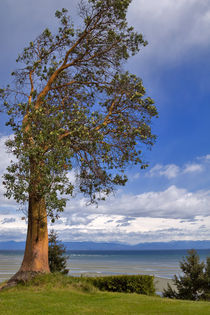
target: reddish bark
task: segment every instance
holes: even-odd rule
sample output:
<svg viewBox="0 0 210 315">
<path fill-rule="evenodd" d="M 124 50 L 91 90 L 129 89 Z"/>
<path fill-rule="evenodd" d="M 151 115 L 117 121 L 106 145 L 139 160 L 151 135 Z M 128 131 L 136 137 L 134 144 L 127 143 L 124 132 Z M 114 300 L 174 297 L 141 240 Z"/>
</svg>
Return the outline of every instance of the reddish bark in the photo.
<svg viewBox="0 0 210 315">
<path fill-rule="evenodd" d="M 48 240 L 47 217 L 47 213 L 44 199 L 37 200 L 34 198 L 29 198 L 28 221 L 28 226 L 26 244 L 24 256 L 23 261 L 19 270 L 8 282 L 5 287 L 12 286 L 21 281 L 24 282 L 29 280 L 35 276 L 40 273 L 48 273 L 50 272 L 48 260 Z"/>
<path fill-rule="evenodd" d="M 45 203 L 44 199 L 38 200 L 38 201 L 31 197 L 29 201 L 28 222 L 28 227 L 26 243 L 25 251 L 23 261 L 19 271 L 29 271 L 46 273 L 50 272 L 49 268 L 48 259 L 48 240 L 47 219 L 47 215 Z"/>
</svg>

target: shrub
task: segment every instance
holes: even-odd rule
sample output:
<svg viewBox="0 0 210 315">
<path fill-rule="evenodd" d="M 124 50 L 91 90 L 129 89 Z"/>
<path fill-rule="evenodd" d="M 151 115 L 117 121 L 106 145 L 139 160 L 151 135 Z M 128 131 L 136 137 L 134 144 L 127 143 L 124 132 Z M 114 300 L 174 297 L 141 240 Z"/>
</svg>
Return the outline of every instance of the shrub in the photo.
<svg viewBox="0 0 210 315">
<path fill-rule="evenodd" d="M 153 276 L 143 275 L 122 275 L 118 276 L 109 276 L 101 277 L 89 278 L 89 281 L 100 290 L 105 291 L 103 290 L 115 292 L 134 293 L 142 294 L 151 295 L 155 293 L 154 282 L 154 278 Z"/>
<path fill-rule="evenodd" d="M 210 258 L 207 258 L 207 262 L 205 267 L 204 262 L 200 262 L 199 256 L 195 250 L 190 250 L 185 258 L 180 263 L 180 267 L 184 274 L 185 275 L 177 277 L 175 274 L 173 281 L 177 288 L 176 290 L 173 290 L 169 284 L 167 288 L 163 292 L 164 297 L 180 299 L 192 300 L 196 300 L 209 299 L 210 291 Z"/>
<path fill-rule="evenodd" d="M 55 272 L 59 272 L 63 274 L 68 274 L 68 270 L 69 271 L 66 267 L 68 256 L 65 256 L 66 250 L 63 244 L 62 245 L 58 239 L 57 233 L 52 230 L 51 231 L 49 235 L 49 240 L 48 255 L 50 271 L 53 273 Z"/>
<path fill-rule="evenodd" d="M 63 288 L 67 287 L 86 292 L 92 293 L 97 292 L 98 289 L 102 291 L 122 292 L 127 293 L 137 293 L 141 294 L 152 295 L 155 293 L 154 282 L 153 283 L 154 278 L 153 276 L 141 275 L 123 275 L 117 276 L 91 277 L 81 277 L 65 276 L 59 272 L 55 272 L 48 274 L 39 274 L 28 282 L 24 283 L 24 286 L 33 286 L 43 288 Z"/>
</svg>

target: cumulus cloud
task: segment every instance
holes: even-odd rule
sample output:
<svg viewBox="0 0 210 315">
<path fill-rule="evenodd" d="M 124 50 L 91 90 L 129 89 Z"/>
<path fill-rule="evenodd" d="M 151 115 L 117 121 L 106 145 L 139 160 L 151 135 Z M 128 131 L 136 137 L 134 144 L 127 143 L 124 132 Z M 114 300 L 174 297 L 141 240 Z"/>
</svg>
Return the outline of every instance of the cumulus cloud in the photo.
<svg viewBox="0 0 210 315">
<path fill-rule="evenodd" d="M 206 160 L 210 161 L 210 154 L 207 154 L 205 157 Z"/>
<path fill-rule="evenodd" d="M 81 215 L 81 213 L 75 213 L 66 218 L 66 220 L 64 220 L 66 226 L 69 225 L 73 226 L 77 226 L 86 225 L 93 221 L 93 217 L 91 216 Z"/>
<path fill-rule="evenodd" d="M 55 226 L 59 234 L 63 240 L 70 241 L 68 240 L 81 241 L 114 242 L 136 244 L 142 242 L 158 241 L 185 240 L 196 240 L 199 232 L 199 239 L 204 240 L 209 239 L 210 217 L 202 218 L 204 217 L 196 217 L 195 221 L 175 219 L 152 218 L 148 217 L 142 218 L 135 218 L 117 215 L 116 216 L 100 215 L 96 215 L 89 224 L 74 226 L 69 225 Z M 117 224 L 121 222 L 124 224 Z M 97 226 L 96 223 L 100 223 Z"/>
<path fill-rule="evenodd" d="M 13 199 L 8 200 L 4 195 L 5 191 L 5 189 L 2 183 L 2 177 L 5 171 L 11 160 L 15 160 L 13 155 L 11 153 L 7 153 L 5 143 L 8 139 L 13 137 L 13 135 L 9 135 L 11 136 L 1 136 L 0 139 L 0 181 L 0 204 L 1 208 L 7 209 L 9 208 L 13 208 L 13 209 L 17 207 L 16 204 Z"/>
<path fill-rule="evenodd" d="M 148 216 L 152 217 L 175 218 L 192 218 L 198 214 L 203 215 L 208 215 L 209 211 L 210 191 L 192 193 L 184 189 L 177 188 L 176 186 L 171 186 L 164 191 L 143 193 L 143 194 L 133 196 L 131 195 L 128 196 L 124 195 L 118 200 L 113 200 L 112 207 L 113 210 L 119 213 L 119 212 L 131 214 L 134 216 Z"/>
<path fill-rule="evenodd" d="M 201 163 L 197 164 L 199 163 L 190 162 L 182 166 L 180 166 L 173 164 L 161 165 L 163 164 L 157 164 L 149 170 L 146 174 L 147 177 L 154 177 L 163 176 L 169 179 L 177 178 L 179 176 L 183 176 L 187 174 L 199 173 L 204 171 L 205 167 L 209 164 L 207 162 L 209 161 L 208 156 L 210 156 L 210 155 L 206 155 L 205 157 L 198 157 L 197 159 L 201 160 Z"/>
<path fill-rule="evenodd" d="M 175 63 L 186 57 L 190 51 L 190 56 L 193 55 L 193 52 L 203 50 L 209 47 L 210 43 L 209 33 L 210 23 L 210 2 L 207 0 L 184 0 L 180 1 L 174 0 L 163 0 L 159 1 L 153 0 L 134 0 L 129 10 L 129 18 L 131 23 L 135 25 L 138 30 L 142 31 L 150 45 L 145 50 L 143 53 L 142 67 L 148 59 L 154 63 L 163 65 L 163 64 L 171 62 Z"/>
<path fill-rule="evenodd" d="M 157 164 L 148 172 L 148 176 L 152 176 L 150 177 L 157 176 L 164 176 L 168 178 L 169 179 L 177 177 L 180 172 L 180 168 L 176 165 L 175 164 L 171 164 L 165 165 Z"/>
<path fill-rule="evenodd" d="M 0 167 L 0 175 L 5 171 L 7 166 L 8 166 L 11 159 L 13 158 L 12 155 L 6 152 L 6 148 L 5 144 L 6 140 L 7 140 L 12 137 L 12 135 L 10 136 L 1 136 L 0 139 L 0 162 L 1 160 Z"/>
<path fill-rule="evenodd" d="M 198 172 L 202 172 L 203 170 L 203 169 L 202 165 L 198 164 L 187 164 L 184 169 L 183 172 L 184 173 L 189 173 Z"/>
<path fill-rule="evenodd" d="M 141 54 L 135 58 L 135 69 L 137 59 L 138 65 L 142 72 L 142 68 L 152 71 L 155 66 L 169 64 L 173 66 L 178 62 L 187 56 L 191 56 L 196 51 L 204 50 L 209 47 L 210 41 L 209 35 L 210 21 L 210 4 L 208 0 L 183 0 L 179 1 L 175 0 L 133 0 L 128 11 L 128 20 L 138 31 L 143 33 L 149 42 L 149 46 L 143 49 Z M 66 0 L 48 0 L 43 1 L 39 0 L 35 2 L 31 0 L 8 0 L 1 3 L 0 17 L 1 25 L 0 32 L 2 43 L 2 61 L 1 68 L 4 74 L 8 75 L 8 64 L 11 71 L 15 65 L 15 60 L 18 53 L 46 27 L 54 29 L 56 25 L 54 15 L 55 11 L 63 7 L 68 8 L 70 13 L 74 19 L 77 14 L 77 8 L 78 0 L 73 0 L 70 2 Z M 7 64 L 4 63 L 7 59 Z M 7 26 L 9 22 L 10 27 Z"/>
<path fill-rule="evenodd" d="M 207 155 L 199 157 L 198 156 L 198 160 L 200 160 L 204 162 L 209 162 L 210 160 L 210 154 L 207 154 Z"/>
<path fill-rule="evenodd" d="M 57 221 L 52 227 L 59 233 L 59 237 L 64 241 L 83 241 L 106 242 L 116 242 L 134 244 L 142 242 L 180 240 L 194 240 L 198 239 L 198 234 L 200 240 L 205 240 L 210 238 L 210 217 L 197 216 L 194 220 L 186 220 L 161 218 L 141 217 L 136 218 L 122 215 L 106 215 L 96 214 L 94 215 L 88 215 L 83 222 L 81 221 L 72 225 L 71 222 L 67 223 L 66 218 L 63 216 L 59 223 Z M 0 237 L 1 241 L 12 240 L 21 241 L 25 240 L 26 234 L 26 224 L 18 218 L 16 218 L 15 222 L 8 222 L 4 225 L 0 223 Z"/>
<path fill-rule="evenodd" d="M 203 218 L 209 216 L 210 190 L 203 190 L 191 191 L 185 188 L 181 188 L 175 185 L 170 185 L 167 189 L 156 190 L 138 194 L 129 194 L 123 189 L 103 202 L 99 203 L 98 207 L 92 205 L 87 207 L 87 200 L 82 196 L 73 197 L 68 203 L 64 213 L 54 226 L 58 230 L 65 234 L 65 240 L 95 240 L 99 241 L 103 240 L 137 242 L 137 239 L 147 241 L 156 239 L 154 235 L 158 235 L 160 240 L 168 235 L 167 240 L 171 239 L 173 234 L 170 229 L 175 228 L 176 232 L 173 239 L 190 236 L 190 230 L 195 231 L 202 230 L 202 235 L 208 236 L 209 230 L 206 221 L 199 222 L 198 216 Z M 5 233 L 7 236 L 20 234 L 19 239 L 24 239 L 26 231 L 26 223 L 20 218 L 22 213 L 16 214 L 17 205 L 11 200 L 7 200 L 3 195 L 3 187 L 0 185 L 0 201 L 1 205 L 0 226 L 1 233 Z M 199 163 L 190 162 L 180 166 L 173 164 L 164 165 L 158 164 L 151 169 L 148 173 L 151 179 L 155 176 L 165 176 L 168 180 L 172 180 L 180 176 L 189 176 L 191 174 L 200 172 L 206 168 L 209 164 L 209 154 L 199 159 Z M 4 142 L 7 137 L 0 137 L 0 158 L 2 162 L 0 171 L 1 175 L 9 161 L 8 155 L 5 151 Z M 69 179 L 74 182 L 75 178 L 73 170 L 69 175 Z"/>
<path fill-rule="evenodd" d="M 16 212 L 12 216 L 11 212 L 10 214 L 3 214 L 1 210 L 0 219 L 0 241 L 14 240 L 19 241 L 24 241 L 26 236 L 26 231 L 27 225 L 26 225 L 25 221 L 21 220 L 21 214 Z"/>
<path fill-rule="evenodd" d="M 132 195 L 134 194 L 121 194 L 111 197 L 104 202 L 99 203 L 98 207 L 94 206 L 95 205 L 86 206 L 87 200 L 84 198 L 76 198 L 67 205 L 66 213 L 70 214 L 79 213 L 83 216 L 90 214 L 95 214 L 126 215 L 134 217 L 142 217 L 165 218 L 174 218 L 193 219 L 195 216 L 200 215 L 207 216 L 209 213 L 210 191 L 206 190 L 193 192 L 183 188 L 179 188 L 173 185 L 162 191 L 152 191 L 140 194 Z"/>
</svg>

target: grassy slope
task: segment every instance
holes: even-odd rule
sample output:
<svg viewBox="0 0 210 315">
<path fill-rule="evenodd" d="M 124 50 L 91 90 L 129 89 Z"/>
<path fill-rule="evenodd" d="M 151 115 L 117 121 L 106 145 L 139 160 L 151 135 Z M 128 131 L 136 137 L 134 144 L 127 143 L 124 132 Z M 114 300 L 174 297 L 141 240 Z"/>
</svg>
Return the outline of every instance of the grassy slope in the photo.
<svg viewBox="0 0 210 315">
<path fill-rule="evenodd" d="M 28 286 L 19 286 L 15 288 L 5 290 L 0 292 L 0 314 L 18 314 L 63 314 L 137 314 L 203 314 L 201 315 L 210 314 L 210 303 L 206 302 L 198 302 L 171 300 L 158 297 L 151 297 L 142 295 L 117 293 L 100 292 L 93 288 L 79 283 L 66 285 L 58 280 L 50 283 L 48 279 L 48 283 L 38 283 Z"/>
</svg>

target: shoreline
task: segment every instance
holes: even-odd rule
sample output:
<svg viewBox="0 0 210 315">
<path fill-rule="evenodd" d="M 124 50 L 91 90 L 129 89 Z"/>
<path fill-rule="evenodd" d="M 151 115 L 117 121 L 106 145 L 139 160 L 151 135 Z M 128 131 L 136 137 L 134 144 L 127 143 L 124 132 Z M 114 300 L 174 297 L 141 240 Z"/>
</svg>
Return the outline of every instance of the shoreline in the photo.
<svg viewBox="0 0 210 315">
<path fill-rule="evenodd" d="M 170 285 L 175 291 L 176 287 L 176 284 L 175 286 L 172 279 L 163 278 L 154 276 L 154 284 L 156 292 L 162 292 L 164 288 L 165 289 L 167 288 L 167 284 L 171 284 Z"/>
</svg>

